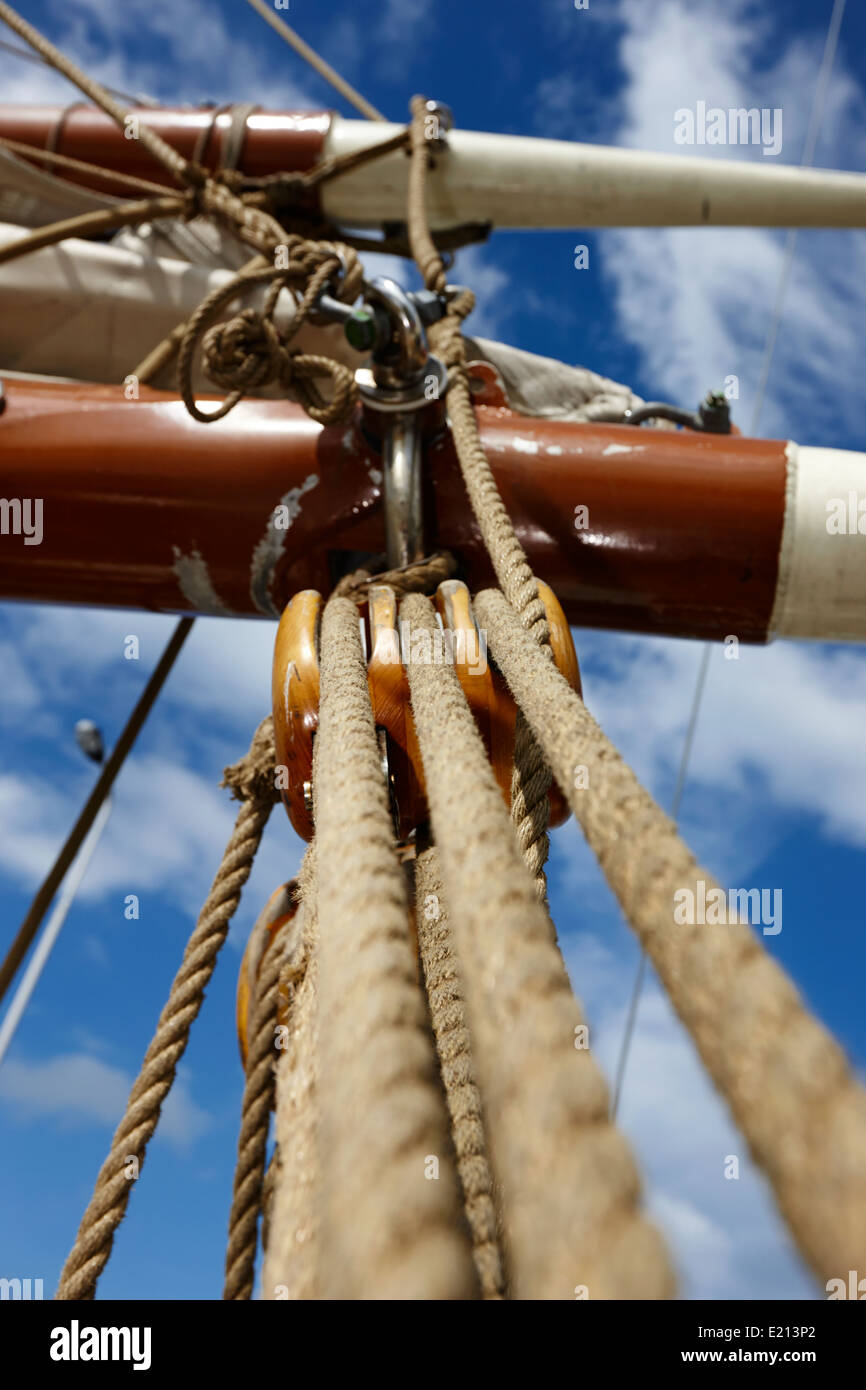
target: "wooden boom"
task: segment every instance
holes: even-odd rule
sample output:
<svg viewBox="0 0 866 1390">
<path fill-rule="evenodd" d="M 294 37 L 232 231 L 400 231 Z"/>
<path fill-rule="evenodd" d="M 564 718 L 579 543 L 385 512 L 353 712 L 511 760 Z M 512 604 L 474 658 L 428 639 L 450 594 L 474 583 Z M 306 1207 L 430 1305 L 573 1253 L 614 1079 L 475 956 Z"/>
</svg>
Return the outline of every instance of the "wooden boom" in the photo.
<svg viewBox="0 0 866 1390">
<path fill-rule="evenodd" d="M 672 122 L 671 154 L 456 129 L 448 135 L 448 148 L 430 173 L 429 216 L 434 228 L 487 220 L 501 227 L 549 227 L 712 225 L 866 227 L 866 174 L 805 169 L 763 158 L 757 161 L 704 158 L 677 153 Z M 331 112 L 257 111 L 247 118 L 237 167 L 249 177 L 308 170 L 323 158 L 351 154 L 401 133 L 395 124 L 345 119 Z M 107 115 L 87 105 L 25 107 L 0 105 L 0 136 L 163 183 L 172 182 L 135 138 L 127 138 Z M 399 150 L 322 186 L 321 209 L 332 220 L 354 227 L 405 219 L 408 161 Z M 229 145 L 232 117 L 225 111 L 142 108 L 129 113 L 143 125 L 150 126 L 187 158 L 198 156 L 205 167 L 218 168 Z M 60 176 L 104 192 L 128 197 L 128 188 L 59 169 Z"/>
<path fill-rule="evenodd" d="M 338 576 L 384 548 L 381 459 L 375 438 L 381 418 L 364 407 L 343 427 L 321 428 L 292 403 L 248 399 L 220 423 L 208 427 L 191 420 L 177 396 L 142 387 L 139 400 L 125 400 L 123 388 L 7 378 L 5 411 L 0 416 L 0 598 L 117 606 L 171 612 L 276 615 L 300 588 L 329 592 Z M 856 485 L 866 479 L 863 455 L 732 436 L 534 419 L 508 410 L 490 367 L 473 366 L 480 434 L 506 506 L 535 570 L 554 590 L 572 624 L 690 637 L 763 641 L 774 635 L 866 640 L 865 499 L 859 534 Z M 425 410 L 425 518 L 427 550 L 452 549 L 473 592 L 493 580 L 439 405 Z M 846 526 L 830 528 L 829 510 L 844 503 Z"/>
</svg>

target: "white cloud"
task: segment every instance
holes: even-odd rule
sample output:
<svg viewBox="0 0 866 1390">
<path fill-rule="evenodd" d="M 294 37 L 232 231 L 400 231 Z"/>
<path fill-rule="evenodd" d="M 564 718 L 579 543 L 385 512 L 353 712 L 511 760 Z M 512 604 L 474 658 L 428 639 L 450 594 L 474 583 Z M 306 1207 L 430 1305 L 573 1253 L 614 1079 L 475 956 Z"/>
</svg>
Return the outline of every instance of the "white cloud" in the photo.
<svg viewBox="0 0 866 1390">
<path fill-rule="evenodd" d="M 817 833 L 856 847 L 866 846 L 866 808 L 861 791 L 866 778 L 866 652 L 787 641 L 763 647 L 740 645 L 738 660 L 726 660 L 722 646 L 713 648 L 690 770 L 689 788 L 706 793 L 689 801 L 690 831 L 696 826 L 702 846 L 712 846 L 717 872 L 742 875 L 749 862 L 758 862 L 783 830 L 781 816 L 804 813 L 814 816 Z M 672 791 L 700 657 L 700 644 L 614 635 L 580 634 L 587 705 L 645 783 L 667 805 Z M 752 793 L 760 791 L 760 810 L 752 811 Z"/>
<path fill-rule="evenodd" d="M 79 891 L 78 902 L 116 900 L 118 925 L 124 924 L 123 901 L 128 893 L 140 896 L 140 920 L 153 920 L 154 902 L 167 898 L 189 916 L 191 929 L 218 867 L 239 807 L 218 785 L 218 775 L 211 778 L 159 757 L 131 758 L 114 794 L 114 809 L 103 838 Z M 52 862 L 84 798 L 58 795 L 57 789 L 35 778 L 6 773 L 0 779 L 0 864 L 11 878 L 33 889 Z M 280 805 L 273 812 L 273 829 L 265 836 L 238 918 L 243 927 L 277 885 L 293 874 L 299 864 L 302 848 Z M 99 951 L 99 943 L 87 947 L 91 955 Z"/>
<path fill-rule="evenodd" d="M 619 328 L 640 353 L 642 379 L 649 394 L 691 407 L 731 375 L 739 377 L 740 394 L 734 405 L 735 421 L 749 431 L 782 260 L 786 234 L 765 229 L 672 229 L 600 231 L 601 264 L 612 292 Z M 606 111 L 619 113 L 611 127 L 613 143 L 668 153 L 762 160 L 758 147 L 712 146 L 684 150 L 674 142 L 674 112 L 702 100 L 709 106 L 781 108 L 783 115 L 782 163 L 799 163 L 822 51 L 821 32 L 807 39 L 793 35 L 749 0 L 719 6 L 712 0 L 622 0 L 609 15 L 619 26 L 618 58 L 625 79 Z M 866 237 L 859 231 L 800 232 L 760 434 L 833 445 L 863 434 L 859 406 L 859 344 L 866 303 Z M 866 98 L 846 65 L 844 42 L 836 57 L 815 163 L 857 170 L 866 167 Z M 538 91 L 541 115 L 550 123 L 546 133 L 577 137 L 580 94 L 568 70 L 545 77 Z M 563 20 L 557 25 L 565 51 L 576 54 L 585 30 Z"/>
<path fill-rule="evenodd" d="M 183 0 L 182 17 L 176 0 L 128 0 L 121 4 L 95 0 L 73 0 L 56 11 L 54 25 L 39 17 L 37 27 L 92 77 L 130 93 L 145 93 L 166 102 L 252 100 L 277 109 L 294 106 L 314 108 L 322 102 L 309 95 L 308 69 L 262 22 L 255 40 L 242 38 L 216 7 L 203 0 Z M 25 64 L 11 55 L 0 53 L 0 81 L 6 101 L 71 101 L 75 89 L 56 74 Z M 159 57 L 144 57 L 142 36 L 160 45 Z M 9 40 L 19 47 L 26 45 L 9 31 Z"/>
<path fill-rule="evenodd" d="M 133 1080 L 122 1070 L 86 1053 L 78 1052 L 38 1061 L 25 1061 L 14 1058 L 7 1059 L 0 1071 L 0 1099 L 20 1121 L 51 1119 L 66 1127 L 99 1126 L 114 1129 L 123 1113 Z M 212 1126 L 211 1117 L 192 1099 L 188 1077 L 180 1071 L 163 1108 L 155 1136 L 179 1150 L 186 1150 Z"/>
</svg>

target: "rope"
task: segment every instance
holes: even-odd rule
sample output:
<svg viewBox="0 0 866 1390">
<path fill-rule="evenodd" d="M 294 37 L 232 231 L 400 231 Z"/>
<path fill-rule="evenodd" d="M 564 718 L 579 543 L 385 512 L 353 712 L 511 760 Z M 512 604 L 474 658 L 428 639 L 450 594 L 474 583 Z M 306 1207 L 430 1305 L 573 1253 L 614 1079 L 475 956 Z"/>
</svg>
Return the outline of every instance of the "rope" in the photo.
<svg viewBox="0 0 866 1390">
<path fill-rule="evenodd" d="M 98 1176 L 72 1250 L 63 1269 L 56 1297 L 61 1300 L 89 1300 L 94 1297 L 97 1281 L 109 1257 L 116 1229 L 125 1215 L 131 1191 L 130 1163 L 134 1162 L 136 1177 L 188 1040 L 190 1028 L 199 1011 L 220 950 L 249 873 L 265 825 L 279 793 L 275 789 L 272 721 L 268 718 L 258 727 L 247 756 L 225 772 L 225 782 L 242 805 L 219 868 L 188 944 L 120 1124 Z"/>
<path fill-rule="evenodd" d="M 415 863 L 415 920 L 425 986 L 447 1104 L 467 1220 L 472 1237 L 473 1253 L 483 1299 L 502 1299 L 504 1292 L 504 1274 L 480 1096 L 476 1082 L 465 1005 L 436 850 L 430 845 L 419 849 Z"/>
<path fill-rule="evenodd" d="M 99 236 L 110 230 L 152 219 L 176 215 L 188 209 L 188 202 L 175 194 L 131 202 L 114 207 L 83 213 L 36 229 L 25 236 L 0 248 L 0 265 L 14 260 L 71 237 L 89 238 Z"/>
<path fill-rule="evenodd" d="M 192 198 L 190 215 L 206 212 L 220 220 L 240 240 L 261 252 L 269 252 L 284 241 L 284 233 L 278 222 L 267 213 L 244 203 L 224 184 L 208 176 L 207 171 L 185 159 L 144 122 L 139 122 L 137 134 L 139 144 L 179 183 L 185 185 Z M 129 113 L 113 99 L 105 88 L 87 75 L 28 23 L 4 0 L 0 0 L 0 17 L 40 55 L 74 84 L 124 130 Z"/>
<path fill-rule="evenodd" d="M 302 934 L 296 918 L 284 925 L 277 937 L 268 944 L 256 979 L 255 1000 L 248 1032 L 249 1043 L 230 1219 L 223 1300 L 249 1300 L 252 1294 L 257 1243 L 258 1218 L 262 1209 L 266 1151 L 275 1091 L 275 1046 L 285 953 L 291 957 L 296 939 Z"/>
<path fill-rule="evenodd" d="M 448 314 L 430 329 L 431 344 L 450 370 L 446 395 L 451 431 L 467 493 L 500 586 L 525 625 L 551 657 L 549 629 L 534 574 L 506 510 L 482 445 L 472 402 L 461 323 L 475 305 L 473 293 L 466 291 L 451 300 Z M 548 834 L 550 773 L 523 717 L 518 716 L 515 734 L 515 758 L 511 794 L 512 823 L 540 900 L 546 900 L 545 864 L 549 849 Z M 411 159 L 408 182 L 408 233 L 413 254 L 427 288 L 441 294 L 448 288 L 444 263 L 430 233 L 426 207 L 426 194 L 430 146 L 425 129 L 426 104 L 423 96 L 412 98 Z"/>
<path fill-rule="evenodd" d="M 45 150 L 27 143 L 0 136 L 0 146 L 16 154 L 24 156 L 27 161 L 38 161 L 103 179 L 106 181 L 124 183 L 133 188 L 159 196 L 165 196 L 165 186 L 119 171 L 111 170 L 76 158 Z"/>
<path fill-rule="evenodd" d="M 27 62 L 44 66 L 53 66 L 45 58 L 12 45 L 7 42 L 0 40 L 0 49 L 13 55 Z M 105 90 L 131 105 L 148 106 L 157 107 L 157 103 L 141 94 L 132 95 L 106 85 Z"/>
<path fill-rule="evenodd" d="M 325 605 L 321 628 L 319 725 L 315 743 L 314 785 L 319 929 L 320 1150 L 322 1171 L 322 1295 L 328 1298 L 458 1299 L 472 1297 L 477 1289 L 467 1236 L 462 1221 L 446 1116 L 409 934 L 405 879 L 393 849 L 393 829 L 370 701 L 356 605 L 338 596 Z"/>
<path fill-rule="evenodd" d="M 285 958 L 281 985 L 290 1000 L 287 1044 L 277 1068 L 276 1091 L 276 1148 L 269 1171 L 272 1194 L 263 1241 L 266 1251 L 263 1270 L 263 1297 L 310 1301 L 318 1296 L 319 1217 L 318 1212 L 319 1170 L 316 1134 L 316 1105 L 318 1062 L 315 1034 L 318 986 L 318 926 L 315 884 L 315 845 L 310 845 L 300 871 L 300 907 L 297 916 L 298 936 L 293 935 Z"/>
<path fill-rule="evenodd" d="M 413 592 L 431 593 L 438 585 L 454 575 L 457 569 L 457 562 L 449 552 L 439 551 L 424 559 L 411 562 L 398 568 L 373 572 L 367 567 L 361 568 L 341 579 L 333 590 L 334 596 L 349 597 L 359 604 L 366 603 L 371 586 L 388 585 L 400 596 Z"/>
<path fill-rule="evenodd" d="M 374 121 L 384 121 L 384 116 L 364 98 L 323 59 L 262 0 L 249 0 L 249 2 L 260 15 L 307 63 L 365 117 Z"/>
<path fill-rule="evenodd" d="M 671 820 L 676 824 L 678 820 L 704 691 L 709 667 L 711 644 L 706 642 L 703 649 L 694 691 L 670 809 Z M 629 1005 L 623 1039 L 615 1074 L 614 1093 L 612 1104 L 612 1114 L 615 1119 L 618 1111 L 645 973 L 646 954 L 642 947 Z"/>
<path fill-rule="evenodd" d="M 507 811 L 456 673 L 451 665 L 409 662 L 407 666 L 413 711 L 422 756 L 431 818 L 456 941 L 494 1169 L 501 1187 L 514 1297 L 571 1299 L 576 1285 L 586 1285 L 590 1298 L 659 1298 L 671 1295 L 672 1278 L 659 1236 L 638 1212 L 639 1178 L 626 1142 L 609 1122 L 606 1084 L 588 1050 L 577 1045 L 584 1020 L 569 983 L 546 911 L 538 901 L 510 830 Z M 403 601 L 399 615 L 415 629 L 437 630 L 430 601 L 414 594 Z M 528 637 L 541 663 L 554 669 Z"/>
<path fill-rule="evenodd" d="M 4 0 L 0 0 L 0 18 L 33 48 L 35 52 L 76 86 L 117 123 L 123 130 L 128 112 L 115 101 L 106 88 L 92 79 L 23 18 Z M 188 182 L 190 167 L 180 154 L 142 122 L 139 129 L 140 145 L 179 182 Z"/>
<path fill-rule="evenodd" d="M 183 333 L 178 352 L 178 386 L 188 412 L 199 422 L 212 423 L 225 417 L 249 390 L 277 380 L 285 390 L 294 392 L 309 415 L 325 426 L 343 420 L 358 400 L 358 390 L 352 369 L 330 358 L 291 350 L 289 344 L 307 319 L 319 294 L 342 273 L 337 291 L 340 298 L 350 303 L 360 291 L 364 269 L 352 249 L 290 236 L 286 238 L 287 267 L 248 265 L 227 283 L 211 292 L 193 313 Z M 192 370 L 197 342 L 214 316 L 244 290 L 257 285 L 269 285 L 262 312 L 247 308 L 230 320 L 208 328 L 202 344 L 206 370 L 213 382 L 229 393 L 216 411 L 205 413 L 196 406 Z M 289 328 L 281 333 L 272 320 L 280 292 L 287 288 L 295 294 L 297 307 Z M 326 401 L 314 382 L 321 377 L 330 377 L 333 395 Z"/>
<path fill-rule="evenodd" d="M 707 895 L 718 886 L 697 864 L 668 819 L 640 784 L 555 667 L 543 658 L 498 593 L 488 590 L 474 601 L 478 620 L 487 628 L 489 647 L 518 703 L 522 706 L 625 914 L 645 948 L 712 1077 L 773 1186 L 781 1210 L 803 1254 L 822 1280 L 863 1264 L 866 1254 L 866 1186 L 862 1157 L 866 1149 L 866 1093 L 854 1080 L 841 1049 L 805 1008 L 789 978 L 771 958 L 746 924 L 685 925 L 674 922 L 674 894 L 686 888 L 696 894 L 702 879 Z M 573 768 L 586 766 L 588 787 L 574 790 Z"/>
</svg>

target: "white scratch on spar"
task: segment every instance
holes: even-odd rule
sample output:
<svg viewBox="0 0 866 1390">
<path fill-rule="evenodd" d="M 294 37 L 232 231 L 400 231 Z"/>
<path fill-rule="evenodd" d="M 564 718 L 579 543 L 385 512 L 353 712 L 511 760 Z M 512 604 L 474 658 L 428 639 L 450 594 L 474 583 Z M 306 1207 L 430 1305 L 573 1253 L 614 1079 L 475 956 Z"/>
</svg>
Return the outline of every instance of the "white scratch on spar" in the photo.
<svg viewBox="0 0 866 1390">
<path fill-rule="evenodd" d="M 190 555 L 186 555 L 176 546 L 172 546 L 174 561 L 172 569 L 177 578 L 180 589 L 184 597 L 194 610 L 199 613 L 216 616 L 233 616 L 233 611 L 220 597 L 215 590 L 209 572 L 207 562 L 198 550 L 193 550 Z"/>
<path fill-rule="evenodd" d="M 270 583 L 275 567 L 282 555 L 290 527 L 301 513 L 300 498 L 317 486 L 320 480 L 317 475 L 310 474 L 300 486 L 288 490 L 271 512 L 264 535 L 255 547 L 251 561 L 250 592 L 254 604 L 259 611 L 273 617 L 280 617 L 270 596 Z M 281 523 L 278 527 L 275 522 L 279 515 Z"/>
</svg>

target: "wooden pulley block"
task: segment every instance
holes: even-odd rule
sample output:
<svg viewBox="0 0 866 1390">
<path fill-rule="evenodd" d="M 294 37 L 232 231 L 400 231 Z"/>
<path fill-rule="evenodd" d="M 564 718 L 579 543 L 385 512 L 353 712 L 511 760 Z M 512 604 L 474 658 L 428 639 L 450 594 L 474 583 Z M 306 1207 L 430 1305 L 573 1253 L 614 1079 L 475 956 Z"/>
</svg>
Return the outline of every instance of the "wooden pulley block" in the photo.
<svg viewBox="0 0 866 1390">
<path fill-rule="evenodd" d="M 399 599 L 389 585 L 371 586 L 366 605 L 358 610 L 366 622 L 370 698 L 391 795 L 397 839 L 404 840 L 427 818 L 423 768 L 412 712 L 406 661 L 431 659 L 453 664 L 483 740 L 506 803 L 510 802 L 517 706 L 500 674 L 488 661 L 485 634 L 477 629 L 468 589 L 462 581 L 450 580 L 441 583 L 433 600 L 442 624 L 441 640 L 428 655 L 423 645 L 429 634 L 412 634 L 399 618 Z M 278 766 L 286 767 L 288 785 L 280 791 L 294 829 L 306 841 L 313 836 L 312 795 L 313 739 L 318 719 L 319 682 L 318 637 L 323 598 L 309 589 L 296 595 L 283 612 L 276 636 L 272 685 L 275 744 Z M 577 658 L 567 621 L 552 589 L 539 581 L 538 589 L 550 626 L 551 646 L 557 668 L 579 694 L 581 689 Z M 550 790 L 550 824 L 555 827 L 568 817 L 568 805 L 555 784 Z"/>
<path fill-rule="evenodd" d="M 293 919 L 297 910 L 297 881 L 291 880 L 277 889 L 271 896 L 254 924 L 244 951 L 239 972 L 236 1001 L 236 1015 L 238 1038 L 242 1062 L 245 1068 L 250 1043 L 249 1028 L 252 1021 L 257 982 L 262 963 L 281 928 Z M 288 999 L 280 999 L 278 1003 L 278 1023 L 285 1023 L 288 1011 Z"/>
</svg>

